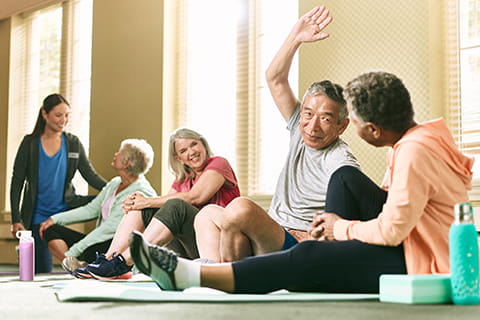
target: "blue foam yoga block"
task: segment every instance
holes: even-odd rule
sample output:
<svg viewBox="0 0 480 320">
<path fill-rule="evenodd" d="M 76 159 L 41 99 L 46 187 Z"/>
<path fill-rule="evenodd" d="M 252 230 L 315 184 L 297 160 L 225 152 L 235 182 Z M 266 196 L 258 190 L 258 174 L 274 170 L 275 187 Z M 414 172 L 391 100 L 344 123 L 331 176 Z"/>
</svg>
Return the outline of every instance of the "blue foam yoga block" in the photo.
<svg viewBox="0 0 480 320">
<path fill-rule="evenodd" d="M 427 275 L 381 275 L 380 282 L 379 296 L 381 302 L 405 303 L 412 304 L 430 304 L 451 303 L 451 291 L 450 274 L 429 274 Z"/>
</svg>

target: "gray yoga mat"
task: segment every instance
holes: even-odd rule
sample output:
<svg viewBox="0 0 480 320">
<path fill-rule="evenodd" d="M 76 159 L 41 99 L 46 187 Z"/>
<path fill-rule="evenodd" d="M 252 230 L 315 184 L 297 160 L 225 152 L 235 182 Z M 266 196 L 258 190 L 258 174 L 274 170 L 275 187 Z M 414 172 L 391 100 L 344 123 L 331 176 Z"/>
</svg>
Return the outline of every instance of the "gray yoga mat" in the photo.
<svg viewBox="0 0 480 320">
<path fill-rule="evenodd" d="M 217 290 L 206 288 L 190 288 L 183 291 L 163 291 L 156 286 L 154 282 L 104 282 L 93 280 L 77 280 L 70 281 L 64 285 L 60 284 L 56 286 L 58 290 L 55 293 L 59 302 L 84 301 L 133 301 L 156 302 L 225 302 L 229 303 L 242 302 L 270 302 L 293 301 L 338 301 L 361 300 L 378 300 L 379 296 L 376 294 L 337 294 L 315 293 L 293 293 L 283 290 L 268 294 L 229 294 Z"/>
</svg>

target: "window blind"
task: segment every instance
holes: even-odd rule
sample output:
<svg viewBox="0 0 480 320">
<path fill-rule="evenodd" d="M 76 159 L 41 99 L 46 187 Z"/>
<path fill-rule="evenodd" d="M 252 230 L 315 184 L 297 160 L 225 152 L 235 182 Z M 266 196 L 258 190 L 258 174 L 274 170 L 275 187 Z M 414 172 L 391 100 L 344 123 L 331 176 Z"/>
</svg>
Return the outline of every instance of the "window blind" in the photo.
<svg viewBox="0 0 480 320">
<path fill-rule="evenodd" d="M 480 85 L 480 0 L 461 1 L 457 0 L 448 0 L 447 5 L 446 16 L 447 72 L 447 91 L 449 110 L 449 124 L 460 149 L 466 154 L 470 155 L 476 159 L 473 170 L 474 174 L 473 189 L 470 195 L 471 200 L 480 201 L 480 96 L 477 91 Z"/>
<path fill-rule="evenodd" d="M 461 146 L 464 151 L 470 154 L 476 155 L 480 155 L 480 94 L 477 92 L 480 87 L 480 0 L 472 0 L 468 1 L 459 1 L 459 33 L 460 37 L 459 46 L 460 68 L 461 112 Z"/>
<path fill-rule="evenodd" d="M 176 118 L 177 125 L 195 128 L 206 136 L 215 154 L 226 157 L 232 165 L 239 181 L 242 194 L 261 198 L 264 194 L 267 202 L 275 187 L 276 179 L 283 165 L 288 144 L 288 134 L 285 123 L 274 104 L 264 82 L 266 68 L 289 30 L 297 17 L 297 6 L 290 2 L 281 4 L 272 0 L 255 1 L 251 0 L 205 0 L 200 4 L 194 0 L 183 0 L 177 13 L 179 17 L 177 27 L 175 46 L 178 50 L 175 60 L 177 65 L 175 74 Z M 296 62 L 291 73 L 295 76 L 292 82 L 296 87 Z M 217 16 L 214 12 L 229 12 L 228 15 Z M 266 15 L 275 6 L 276 15 Z M 263 10 L 263 6 L 268 6 L 268 10 Z"/>
</svg>

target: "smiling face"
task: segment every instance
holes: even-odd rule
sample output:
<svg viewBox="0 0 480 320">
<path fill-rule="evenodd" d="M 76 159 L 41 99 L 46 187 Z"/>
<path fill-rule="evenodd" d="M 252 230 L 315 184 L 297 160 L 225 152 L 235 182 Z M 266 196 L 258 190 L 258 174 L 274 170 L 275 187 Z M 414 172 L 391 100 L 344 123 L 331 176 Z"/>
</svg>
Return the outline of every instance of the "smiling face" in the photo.
<svg viewBox="0 0 480 320">
<path fill-rule="evenodd" d="M 303 104 L 300 117 L 300 131 L 304 141 L 305 145 L 317 150 L 327 147 L 338 139 L 338 138 L 345 130 L 348 125 L 348 119 L 339 124 L 339 109 L 338 104 L 326 96 L 321 94 L 306 97 Z"/>
<path fill-rule="evenodd" d="M 197 173 L 201 173 L 205 167 L 207 163 L 207 152 L 205 147 L 201 141 L 196 139 L 180 138 L 175 141 L 176 159 L 184 165 L 190 167 L 193 171 Z"/>
<path fill-rule="evenodd" d="M 67 104 L 62 102 L 56 106 L 47 113 L 45 110 L 42 110 L 42 116 L 46 123 L 45 126 L 45 130 L 56 132 L 63 132 L 67 126 L 70 112 L 70 108 Z"/>
</svg>

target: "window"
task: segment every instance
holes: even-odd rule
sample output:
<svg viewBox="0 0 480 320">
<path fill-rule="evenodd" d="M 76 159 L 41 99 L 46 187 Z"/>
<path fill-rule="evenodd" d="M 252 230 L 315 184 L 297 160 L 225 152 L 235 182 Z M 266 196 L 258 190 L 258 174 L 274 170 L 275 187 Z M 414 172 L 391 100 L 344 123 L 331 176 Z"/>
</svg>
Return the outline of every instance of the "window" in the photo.
<svg viewBox="0 0 480 320">
<path fill-rule="evenodd" d="M 294 1 L 280 1 L 268 0 L 256 1 L 232 0 L 184 0 L 180 6 L 178 27 L 175 44 L 178 48 L 176 75 L 176 92 L 177 126 L 186 126 L 198 131 L 206 137 L 215 154 L 227 158 L 234 169 L 240 182 L 242 194 L 252 196 L 268 195 L 273 193 L 278 175 L 284 163 L 288 146 L 289 136 L 285 122 L 276 108 L 265 83 L 265 70 L 298 16 L 298 4 Z M 297 76 L 297 63 L 294 61 L 291 72 L 291 82 L 296 92 Z M 271 14 L 274 7 L 275 14 Z"/>
<path fill-rule="evenodd" d="M 452 46 L 449 52 L 449 75 L 451 79 L 449 85 L 450 111 L 450 122 L 457 141 L 461 150 L 465 153 L 475 157 L 474 172 L 474 189 L 470 195 L 472 200 L 480 201 L 480 96 L 477 91 L 480 86 L 480 0 L 457 0 L 448 2 L 448 17 L 455 17 L 454 21 L 450 18 L 449 25 L 449 30 L 447 42 Z"/>
<path fill-rule="evenodd" d="M 75 134 L 79 137 L 88 152 L 89 137 L 90 73 L 92 20 L 92 0 L 71 0 L 42 9 L 12 17 L 12 42 L 11 49 L 12 63 L 10 71 L 10 80 L 11 86 L 9 108 L 7 154 L 15 155 L 23 136 L 32 132 L 41 105 L 44 98 L 51 93 L 58 92 L 65 96 L 71 105 L 71 112 L 69 124 L 67 130 Z M 79 192 L 86 193 L 88 185 L 79 176 L 74 178 L 74 183 Z M 7 172 L 12 172 L 14 156 L 7 158 Z M 7 200 L 10 192 L 7 187 Z M 10 181 L 6 184 L 9 188 Z"/>
<path fill-rule="evenodd" d="M 480 0 L 470 0 L 468 1 L 460 1 L 460 14 L 459 18 L 460 24 L 460 41 L 459 45 L 460 65 L 461 122 L 461 146 L 464 151 L 475 156 L 477 166 L 475 172 L 475 179 L 480 179 L 480 173 L 478 169 L 480 164 L 480 97 L 479 93 L 480 83 Z"/>
</svg>

